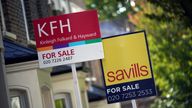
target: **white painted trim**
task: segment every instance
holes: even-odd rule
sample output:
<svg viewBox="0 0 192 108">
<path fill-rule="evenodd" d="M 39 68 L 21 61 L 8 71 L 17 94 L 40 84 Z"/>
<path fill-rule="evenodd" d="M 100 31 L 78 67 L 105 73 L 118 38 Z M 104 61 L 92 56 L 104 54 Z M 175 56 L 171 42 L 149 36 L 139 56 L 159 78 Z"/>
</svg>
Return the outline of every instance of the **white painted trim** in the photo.
<svg viewBox="0 0 192 108">
<path fill-rule="evenodd" d="M 36 60 L 37 61 L 33 61 L 18 63 L 6 65 L 6 72 L 9 73 L 13 72 L 17 72 L 25 70 L 36 69 L 38 68 L 38 61 Z"/>
<path fill-rule="evenodd" d="M 30 61 L 26 62 L 18 63 L 6 65 L 6 71 L 7 73 L 18 72 L 25 70 L 39 69 L 39 67 L 38 60 L 33 60 L 35 61 Z M 43 68 L 45 69 L 41 69 L 41 70 L 50 71 L 51 68 Z"/>
<path fill-rule="evenodd" d="M 29 45 L 33 45 L 36 46 L 36 42 L 33 40 L 29 40 L 28 43 Z"/>
<path fill-rule="evenodd" d="M 6 30 L 5 20 L 4 15 L 2 4 L 1 0 L 0 3 L 0 8 L 1 18 L 2 26 L 3 28 L 2 29 L 4 33 Z"/>
<path fill-rule="evenodd" d="M 32 45 L 36 45 L 36 42 L 35 41 L 30 39 L 29 32 L 28 24 L 27 19 L 26 13 L 25 10 L 26 12 L 25 7 L 24 0 L 21 0 L 21 2 L 23 14 L 24 21 L 26 33 L 27 40 L 27 44 Z"/>
<path fill-rule="evenodd" d="M 21 4 L 22 8 L 24 21 L 26 33 L 27 39 L 27 41 L 28 43 L 30 39 L 29 34 L 28 27 L 26 14 L 25 9 L 24 0 L 21 0 Z"/>
<path fill-rule="evenodd" d="M 6 31 L 4 32 L 4 36 L 8 37 L 8 38 L 16 40 L 17 38 L 18 37 L 14 34 L 10 32 Z"/>
<path fill-rule="evenodd" d="M 45 101 L 42 93 L 44 92 L 44 88 L 47 89 L 50 94 L 51 102 L 52 103 L 50 103 L 52 108 L 55 108 L 55 105 L 53 97 L 53 92 L 51 87 L 50 87 L 45 83 L 46 84 L 42 84 L 44 85 L 40 87 L 41 90 L 39 91 L 41 91 L 42 103 L 45 108 L 45 102 L 44 104 Z"/>
<path fill-rule="evenodd" d="M 56 90 L 53 92 L 55 96 L 57 94 L 68 93 L 73 94 L 73 90 L 60 89 L 58 90 Z"/>
<path fill-rule="evenodd" d="M 53 103 L 53 108 L 55 108 L 55 104 L 54 97 L 53 88 L 51 88 L 51 99 Z"/>
</svg>

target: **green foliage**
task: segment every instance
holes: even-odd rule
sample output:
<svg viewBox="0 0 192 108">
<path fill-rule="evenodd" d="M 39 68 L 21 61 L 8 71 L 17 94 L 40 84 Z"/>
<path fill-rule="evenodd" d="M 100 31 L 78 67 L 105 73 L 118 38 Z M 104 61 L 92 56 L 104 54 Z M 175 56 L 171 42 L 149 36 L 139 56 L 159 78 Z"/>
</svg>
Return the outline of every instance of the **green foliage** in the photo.
<svg viewBox="0 0 192 108">
<path fill-rule="evenodd" d="M 161 92 L 161 98 L 163 99 L 157 102 L 164 100 L 165 104 L 171 103 L 170 105 L 167 105 L 167 107 L 170 106 L 181 108 L 179 105 L 189 106 L 191 103 L 192 98 L 190 89 L 192 86 L 191 81 L 192 83 L 191 70 L 192 66 L 190 62 L 192 62 L 191 48 L 192 44 L 191 38 L 192 34 L 192 31 L 188 28 L 181 26 L 183 25 L 181 21 L 177 20 L 171 22 L 167 22 L 157 21 L 154 20 L 149 23 L 145 23 L 147 27 L 145 28 L 148 32 L 149 36 L 151 39 L 150 44 L 152 59 L 154 67 L 155 76 L 157 85 L 158 85 Z M 167 103 L 166 102 L 167 99 Z"/>
<path fill-rule="evenodd" d="M 165 16 L 162 16 L 156 15 L 158 18 L 158 16 L 162 18 L 170 19 L 174 20 L 174 18 L 179 18 L 181 20 L 185 20 L 184 23 L 188 26 L 190 26 L 192 23 L 192 1 L 190 0 L 147 0 L 155 6 L 157 7 L 161 7 L 165 13 L 163 15 Z M 152 14 L 154 15 L 156 14 Z"/>
<path fill-rule="evenodd" d="M 155 73 L 156 83 L 160 91 L 160 96 L 155 102 L 152 107 L 155 108 L 190 108 L 192 105 L 192 94 L 191 90 L 192 86 L 192 71 L 191 73 L 192 67 L 192 30 L 190 24 L 187 24 L 188 21 L 186 16 L 183 16 L 181 21 L 181 17 L 176 15 L 174 17 L 174 13 L 170 12 L 165 12 L 165 10 L 160 6 L 149 4 L 147 8 L 149 9 L 150 13 L 144 14 L 146 16 L 141 16 L 141 20 L 140 25 L 136 25 L 141 29 L 145 28 L 148 34 L 150 50 L 153 64 L 154 71 Z"/>
<path fill-rule="evenodd" d="M 154 108 L 190 108 L 192 105 L 192 16 L 192 1 L 188 0 L 147 0 L 149 1 L 143 0 L 137 0 L 135 8 L 130 6 L 130 0 L 123 1 L 115 0 L 101 0 L 103 1 L 95 0 L 86 0 L 89 8 L 94 8 L 99 9 L 100 19 L 110 19 L 119 16 L 127 16 L 128 13 L 132 14 L 129 20 L 133 22 L 139 30 L 144 29 L 146 30 L 148 39 L 152 62 L 155 79 L 156 84 L 159 92 L 158 96 L 154 103 L 151 107 Z M 118 6 L 120 2 L 124 8 L 125 6 L 127 10 L 120 14 L 118 14 L 119 7 Z"/>
<path fill-rule="evenodd" d="M 108 19 L 112 19 L 118 17 L 127 17 L 127 13 L 130 12 L 134 13 L 136 11 L 132 9 L 134 8 L 131 8 L 130 1 L 131 0 L 85 0 L 86 5 L 88 9 L 97 9 L 99 14 L 99 19 L 101 20 Z M 139 5 L 137 9 L 138 11 L 139 9 Z"/>
</svg>

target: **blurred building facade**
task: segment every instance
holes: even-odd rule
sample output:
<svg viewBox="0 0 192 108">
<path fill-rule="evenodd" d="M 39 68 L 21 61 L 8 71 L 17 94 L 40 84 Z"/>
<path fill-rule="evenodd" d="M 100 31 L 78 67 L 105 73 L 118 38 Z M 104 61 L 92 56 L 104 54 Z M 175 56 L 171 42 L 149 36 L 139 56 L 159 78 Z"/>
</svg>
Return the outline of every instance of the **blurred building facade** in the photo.
<svg viewBox="0 0 192 108">
<path fill-rule="evenodd" d="M 35 42 L 34 38 L 32 20 L 47 17 L 55 15 L 60 15 L 66 13 L 76 12 L 85 10 L 85 6 L 83 0 L 1 0 L 0 5 L 1 19 L 0 17 L 1 29 L 2 33 L 4 42 L 5 52 L 5 59 L 7 79 L 9 91 L 10 100 L 12 108 L 76 108 L 76 101 L 74 93 L 72 76 L 70 67 L 69 65 L 53 67 L 54 68 L 39 69 L 37 58 L 37 53 L 35 49 Z M 83 103 L 83 108 L 120 108 L 120 103 L 108 105 L 105 98 L 105 93 L 103 87 L 102 73 L 101 72 L 100 61 L 96 60 L 97 61 L 93 61 L 76 64 L 82 101 Z"/>
</svg>

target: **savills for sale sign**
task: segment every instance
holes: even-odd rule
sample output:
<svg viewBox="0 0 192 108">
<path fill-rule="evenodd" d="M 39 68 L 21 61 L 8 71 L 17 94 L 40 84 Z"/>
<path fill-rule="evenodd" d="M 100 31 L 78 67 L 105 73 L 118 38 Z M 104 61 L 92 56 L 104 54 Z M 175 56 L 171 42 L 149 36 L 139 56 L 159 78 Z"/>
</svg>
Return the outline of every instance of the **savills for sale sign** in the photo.
<svg viewBox="0 0 192 108">
<path fill-rule="evenodd" d="M 46 18 L 38 19 L 33 21 L 35 38 L 36 40 L 36 45 L 38 53 L 39 62 L 40 68 L 55 66 L 80 62 L 98 59 L 102 59 L 104 57 L 103 52 L 103 48 L 101 40 L 101 36 L 99 26 L 97 11 L 93 10 L 91 11 L 86 11 L 77 13 L 67 14 L 59 16 L 55 16 Z"/>
<path fill-rule="evenodd" d="M 102 61 L 103 71 L 106 89 L 106 91 L 107 99 L 108 103 L 112 103 L 134 99 L 152 96 L 156 95 L 156 93 L 153 75 L 150 60 L 149 52 L 146 37 L 145 32 L 141 31 L 142 32 L 139 32 L 117 36 L 106 38 L 101 41 L 103 41 L 104 53 L 105 57 Z"/>
</svg>

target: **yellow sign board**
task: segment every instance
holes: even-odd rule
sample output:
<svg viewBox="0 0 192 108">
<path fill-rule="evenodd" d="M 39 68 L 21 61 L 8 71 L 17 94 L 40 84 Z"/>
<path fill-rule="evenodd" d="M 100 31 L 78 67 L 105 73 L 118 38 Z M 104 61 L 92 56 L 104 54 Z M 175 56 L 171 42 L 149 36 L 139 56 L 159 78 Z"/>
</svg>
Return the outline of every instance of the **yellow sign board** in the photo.
<svg viewBox="0 0 192 108">
<path fill-rule="evenodd" d="M 135 99 L 152 96 L 156 96 L 156 91 L 155 86 L 149 55 L 148 47 L 145 32 L 141 31 L 139 32 L 135 32 L 133 33 L 116 36 L 105 38 L 102 40 L 104 49 L 104 57 L 105 57 L 102 61 L 103 71 L 105 84 L 105 88 L 107 100 L 108 103 L 112 103 Z"/>
<path fill-rule="evenodd" d="M 141 80 L 152 78 L 151 70 L 148 53 L 146 37 L 144 32 L 137 32 L 139 33 L 130 34 L 126 34 L 124 35 L 111 38 L 107 38 L 102 40 L 104 48 L 104 57 L 105 57 L 102 61 L 103 68 L 105 81 L 106 85 L 107 86 L 129 82 Z"/>
</svg>

